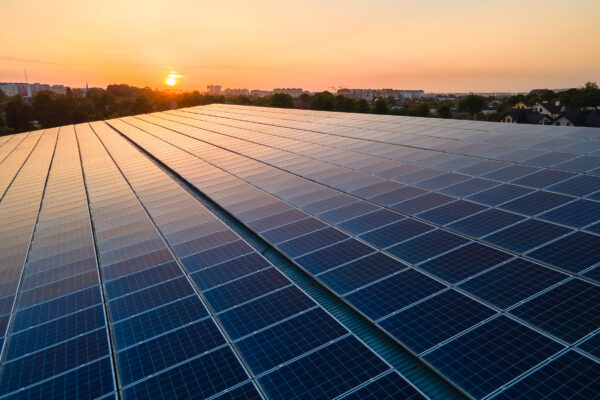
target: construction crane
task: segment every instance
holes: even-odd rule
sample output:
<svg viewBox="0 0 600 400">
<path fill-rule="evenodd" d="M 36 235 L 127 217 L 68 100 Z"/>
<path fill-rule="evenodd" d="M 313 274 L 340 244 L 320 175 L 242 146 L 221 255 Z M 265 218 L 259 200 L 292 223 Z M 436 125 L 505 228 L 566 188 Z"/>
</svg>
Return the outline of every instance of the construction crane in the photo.
<svg viewBox="0 0 600 400">
<path fill-rule="evenodd" d="M 27 69 L 24 69 L 25 79 L 25 83 L 28 84 L 28 82 Z"/>
</svg>

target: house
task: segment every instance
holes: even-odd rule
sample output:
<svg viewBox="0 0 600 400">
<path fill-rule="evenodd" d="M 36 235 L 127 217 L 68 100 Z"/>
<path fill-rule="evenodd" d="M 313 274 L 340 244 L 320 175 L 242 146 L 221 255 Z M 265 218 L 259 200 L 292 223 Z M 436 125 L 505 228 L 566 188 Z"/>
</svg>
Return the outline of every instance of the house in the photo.
<svg viewBox="0 0 600 400">
<path fill-rule="evenodd" d="M 520 109 L 530 109 L 534 104 L 534 103 L 527 100 L 521 100 L 515 104 L 513 108 Z"/>
<path fill-rule="evenodd" d="M 485 115 L 487 115 L 497 113 L 497 110 L 491 107 L 484 107 L 481 112 Z"/>
<path fill-rule="evenodd" d="M 542 114 L 538 112 L 526 109 L 514 109 L 514 108 L 505 112 L 501 118 L 499 122 L 508 123 L 525 123 L 530 124 L 549 125 L 552 123 L 552 119 L 548 115 Z"/>
<path fill-rule="evenodd" d="M 565 105 L 561 105 L 559 101 L 554 104 L 546 102 L 541 103 L 536 103 L 532 106 L 532 110 L 542 114 L 548 115 L 552 120 L 557 119 L 560 115 L 565 113 L 569 111 L 569 110 Z"/>
</svg>

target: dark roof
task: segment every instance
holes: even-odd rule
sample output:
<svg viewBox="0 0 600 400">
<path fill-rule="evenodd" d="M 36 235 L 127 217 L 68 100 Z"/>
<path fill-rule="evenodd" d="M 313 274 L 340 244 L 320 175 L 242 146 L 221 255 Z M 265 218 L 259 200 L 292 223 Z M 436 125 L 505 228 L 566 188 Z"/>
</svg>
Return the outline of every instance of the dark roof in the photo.
<svg viewBox="0 0 600 400">
<path fill-rule="evenodd" d="M 529 110 L 518 109 L 512 108 L 505 112 L 502 116 L 503 119 L 506 115 L 510 115 L 513 119 L 519 123 L 537 124 L 545 118 L 549 118 L 548 116 L 535 111 Z"/>
</svg>

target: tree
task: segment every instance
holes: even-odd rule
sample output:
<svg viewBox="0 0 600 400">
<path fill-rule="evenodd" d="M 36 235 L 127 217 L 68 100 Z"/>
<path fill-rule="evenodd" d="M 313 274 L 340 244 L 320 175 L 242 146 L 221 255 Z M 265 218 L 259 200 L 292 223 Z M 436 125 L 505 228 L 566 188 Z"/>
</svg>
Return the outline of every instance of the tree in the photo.
<svg viewBox="0 0 600 400">
<path fill-rule="evenodd" d="M 7 101 L 5 115 L 6 113 L 6 124 L 16 132 L 24 132 L 32 129 L 32 121 L 33 113 L 32 106 L 25 102 L 21 96 L 17 95 L 12 97 Z"/>
<path fill-rule="evenodd" d="M 452 117 L 451 110 L 451 106 L 446 103 L 444 103 L 440 105 L 437 110 L 438 115 L 442 118 L 450 118 Z"/>
<path fill-rule="evenodd" d="M 387 114 L 389 113 L 389 109 L 387 101 L 384 99 L 375 99 L 373 111 L 376 114 Z"/>
<path fill-rule="evenodd" d="M 472 94 L 464 97 L 460 99 L 459 104 L 459 110 L 464 112 L 468 112 L 474 116 L 476 113 L 481 112 L 486 103 L 485 98 L 477 95 Z"/>
<path fill-rule="evenodd" d="M 332 93 L 326 91 L 323 92 L 315 93 L 311 100 L 310 109 L 316 110 L 333 111 L 335 108 L 335 99 Z"/>
<path fill-rule="evenodd" d="M 283 93 L 276 93 L 270 96 L 270 104 L 272 107 L 285 108 L 292 108 L 293 106 L 293 99 L 289 94 Z"/>
<path fill-rule="evenodd" d="M 364 99 L 360 99 L 357 101 L 356 110 L 357 112 L 362 113 L 367 113 L 370 111 L 370 107 L 368 102 Z"/>
</svg>

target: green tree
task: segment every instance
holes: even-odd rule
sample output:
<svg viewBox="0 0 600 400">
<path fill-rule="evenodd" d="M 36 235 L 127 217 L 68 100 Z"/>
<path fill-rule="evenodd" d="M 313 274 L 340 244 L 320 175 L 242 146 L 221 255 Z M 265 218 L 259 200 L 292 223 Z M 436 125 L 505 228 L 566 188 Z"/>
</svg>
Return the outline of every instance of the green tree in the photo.
<svg viewBox="0 0 600 400">
<path fill-rule="evenodd" d="M 438 115 L 442 118 L 450 118 L 452 117 L 450 105 L 446 103 L 442 103 L 438 108 L 437 111 Z"/>
<path fill-rule="evenodd" d="M 373 112 L 376 114 L 387 114 L 389 113 L 389 109 L 387 101 L 384 99 L 376 99 L 374 103 Z"/>
<path fill-rule="evenodd" d="M 293 99 L 289 94 L 283 93 L 276 93 L 270 96 L 270 104 L 272 107 L 285 108 L 292 108 L 293 106 Z"/>
<path fill-rule="evenodd" d="M 24 132 L 32 129 L 33 110 L 31 105 L 25 102 L 21 96 L 17 95 L 8 99 L 5 112 L 7 125 L 16 132 Z"/>
<path fill-rule="evenodd" d="M 360 113 L 367 113 L 370 111 L 370 107 L 368 101 L 364 99 L 359 99 L 357 102 L 356 107 L 356 111 Z"/>
<path fill-rule="evenodd" d="M 315 93 L 311 100 L 310 108 L 314 110 L 333 111 L 335 108 L 335 98 L 333 94 L 327 91 Z"/>
<path fill-rule="evenodd" d="M 467 112 L 475 116 L 476 113 L 481 112 L 486 103 L 485 98 L 477 95 L 472 94 L 464 97 L 460 99 L 459 104 L 459 111 Z"/>
</svg>

